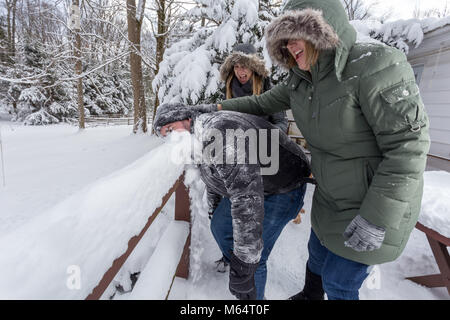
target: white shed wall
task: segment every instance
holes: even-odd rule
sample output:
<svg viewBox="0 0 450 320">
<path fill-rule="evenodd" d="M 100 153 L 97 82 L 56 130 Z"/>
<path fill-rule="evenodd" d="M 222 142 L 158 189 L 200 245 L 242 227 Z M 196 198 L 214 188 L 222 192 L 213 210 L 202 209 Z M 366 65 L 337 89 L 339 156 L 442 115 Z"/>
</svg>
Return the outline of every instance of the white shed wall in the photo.
<svg viewBox="0 0 450 320">
<path fill-rule="evenodd" d="M 412 49 L 408 55 L 408 60 L 415 70 L 419 77 L 418 81 L 421 94 L 426 110 L 430 120 L 430 135 L 431 141 L 430 154 L 445 158 L 450 159 L 450 25 L 426 34 L 423 41 L 418 48 Z"/>
</svg>

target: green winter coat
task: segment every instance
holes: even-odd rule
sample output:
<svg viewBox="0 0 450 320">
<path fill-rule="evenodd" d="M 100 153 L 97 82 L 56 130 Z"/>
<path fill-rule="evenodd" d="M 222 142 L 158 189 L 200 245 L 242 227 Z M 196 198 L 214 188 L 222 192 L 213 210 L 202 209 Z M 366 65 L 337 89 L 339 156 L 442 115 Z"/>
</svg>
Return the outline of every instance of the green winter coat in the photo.
<svg viewBox="0 0 450 320">
<path fill-rule="evenodd" d="M 423 191 L 423 177 L 429 145 L 428 122 L 411 67 L 402 51 L 380 44 L 356 43 L 356 34 L 338 0 L 319 0 L 311 1 L 293 0 L 287 3 L 284 14 L 273 21 L 266 30 L 267 48 L 273 60 L 287 68 L 287 55 L 281 45 L 286 38 L 309 39 L 321 52 L 317 64 L 313 66 L 310 73 L 302 71 L 296 66 L 290 69 L 288 79 L 262 95 L 232 99 L 222 102 L 222 109 L 257 114 L 270 114 L 291 108 L 297 125 L 306 139 L 311 153 L 312 171 L 318 183 L 314 193 L 311 217 L 313 229 L 323 245 L 336 254 L 351 260 L 370 265 L 393 261 L 401 254 L 418 219 Z M 354 217 L 358 214 L 377 226 L 385 228 L 386 232 L 384 242 L 380 249 L 368 252 L 357 252 L 345 246 L 343 232 Z M 317 10 L 310 10 L 306 8 L 323 10 L 321 15 Z M 313 34 L 308 34 L 306 30 L 315 30 Z"/>
</svg>

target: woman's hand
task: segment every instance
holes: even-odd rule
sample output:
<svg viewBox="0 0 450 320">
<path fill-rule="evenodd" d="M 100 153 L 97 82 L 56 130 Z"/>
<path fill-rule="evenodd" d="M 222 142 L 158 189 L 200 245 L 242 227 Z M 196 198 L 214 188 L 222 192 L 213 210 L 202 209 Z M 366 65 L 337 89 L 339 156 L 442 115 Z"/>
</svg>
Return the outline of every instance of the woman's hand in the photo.
<svg viewBox="0 0 450 320">
<path fill-rule="evenodd" d="M 344 245 L 351 248 L 356 251 L 360 252 L 365 251 L 371 251 L 380 248 L 383 242 L 385 234 L 385 229 L 381 227 L 374 225 L 359 215 L 357 215 L 351 222 L 346 229 L 343 235 L 347 240 Z"/>
<path fill-rule="evenodd" d="M 200 105 L 196 105 L 192 106 L 192 109 L 198 112 L 203 113 L 208 113 L 215 112 L 219 110 L 217 104 L 198 104 Z"/>
</svg>

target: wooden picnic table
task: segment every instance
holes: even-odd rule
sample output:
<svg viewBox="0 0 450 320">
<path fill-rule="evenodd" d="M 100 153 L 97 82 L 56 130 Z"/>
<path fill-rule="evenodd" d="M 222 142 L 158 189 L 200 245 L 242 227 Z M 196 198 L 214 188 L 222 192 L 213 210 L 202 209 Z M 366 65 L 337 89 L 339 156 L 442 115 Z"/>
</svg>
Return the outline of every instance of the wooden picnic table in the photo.
<svg viewBox="0 0 450 320">
<path fill-rule="evenodd" d="M 412 277 L 408 277 L 407 279 L 430 288 L 439 287 L 446 287 L 450 296 L 450 257 L 447 248 L 450 244 L 450 239 L 437 232 L 436 231 L 425 226 L 419 222 L 417 222 L 416 227 L 419 230 L 425 233 L 431 248 L 440 272 L 439 274 L 420 276 Z"/>
</svg>

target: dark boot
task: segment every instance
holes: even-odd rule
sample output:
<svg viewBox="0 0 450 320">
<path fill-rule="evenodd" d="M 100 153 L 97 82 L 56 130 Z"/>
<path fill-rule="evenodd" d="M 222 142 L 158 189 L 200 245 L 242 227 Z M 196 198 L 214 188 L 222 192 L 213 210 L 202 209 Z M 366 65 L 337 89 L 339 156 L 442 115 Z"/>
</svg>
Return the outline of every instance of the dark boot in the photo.
<svg viewBox="0 0 450 320">
<path fill-rule="evenodd" d="M 303 290 L 295 295 L 290 297 L 288 300 L 324 300 L 324 291 L 322 285 L 322 280 L 321 276 L 315 274 L 310 271 L 308 267 L 306 267 L 305 284 Z"/>
</svg>

